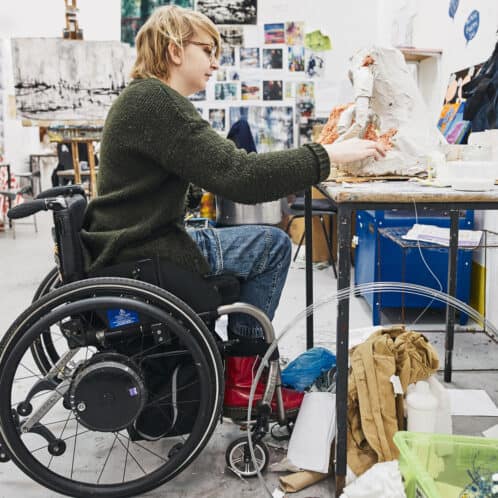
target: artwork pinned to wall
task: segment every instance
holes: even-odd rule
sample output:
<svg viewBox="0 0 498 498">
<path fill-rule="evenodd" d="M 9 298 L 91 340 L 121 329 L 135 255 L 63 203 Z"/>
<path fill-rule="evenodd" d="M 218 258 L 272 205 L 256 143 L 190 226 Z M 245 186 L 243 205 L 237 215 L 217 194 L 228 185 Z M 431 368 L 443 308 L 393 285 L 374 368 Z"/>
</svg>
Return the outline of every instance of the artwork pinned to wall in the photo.
<svg viewBox="0 0 498 498">
<path fill-rule="evenodd" d="M 240 80 L 240 74 L 238 70 L 229 70 L 227 76 L 228 80 L 231 80 L 236 81 Z"/>
<path fill-rule="evenodd" d="M 285 41 L 287 45 L 304 45 L 304 22 L 285 22 Z"/>
<path fill-rule="evenodd" d="M 243 81 L 241 84 L 241 100 L 261 100 L 261 89 L 259 81 Z"/>
<path fill-rule="evenodd" d="M 134 58 L 134 52 L 129 45 L 115 41 L 87 41 L 69 42 L 63 39 L 20 38 L 12 40 L 12 52 L 16 105 L 18 115 L 26 119 L 56 121 L 75 120 L 99 120 L 104 119 L 111 104 L 127 83 Z"/>
<path fill-rule="evenodd" d="M 204 115 L 204 109 L 199 107 L 196 107 L 197 112 L 199 113 L 202 118 Z"/>
<path fill-rule="evenodd" d="M 206 100 L 206 90 L 203 90 L 189 96 L 189 99 L 192 101 L 202 101 Z"/>
<path fill-rule="evenodd" d="M 283 50 L 280 48 L 270 48 L 272 49 L 263 48 L 263 69 L 283 69 Z"/>
<path fill-rule="evenodd" d="M 252 48 L 240 47 L 240 68 L 260 68 L 260 48 Z"/>
<path fill-rule="evenodd" d="M 301 121 L 305 118 L 310 118 L 314 116 L 315 108 L 314 90 L 314 86 L 313 82 L 304 82 L 296 84 L 296 111 Z"/>
<path fill-rule="evenodd" d="M 222 45 L 236 46 L 240 46 L 244 44 L 244 40 L 243 29 L 242 27 L 224 26 L 217 26 L 219 32 L 221 37 Z"/>
<path fill-rule="evenodd" d="M 268 80 L 263 82 L 263 100 L 283 100 L 283 84 L 282 80 Z"/>
<path fill-rule="evenodd" d="M 215 100 L 237 100 L 238 96 L 238 87 L 237 83 L 215 83 Z"/>
<path fill-rule="evenodd" d="M 184 8 L 194 9 L 194 0 L 121 0 L 121 41 L 129 44 L 134 45 L 137 32 L 147 19 L 155 8 L 164 5 L 177 5 Z"/>
<path fill-rule="evenodd" d="M 271 24 L 264 24 L 264 44 L 285 44 L 285 27 L 284 23 L 273 23 Z"/>
<path fill-rule="evenodd" d="M 303 46 L 288 46 L 288 70 L 291 72 L 301 72 L 305 70 L 305 50 Z"/>
<path fill-rule="evenodd" d="M 232 46 L 226 45 L 222 45 L 219 62 L 220 66 L 234 66 L 235 64 L 235 48 Z"/>
<path fill-rule="evenodd" d="M 293 99 L 295 96 L 295 86 L 294 82 L 290 81 L 286 81 L 284 85 L 284 98 L 287 99 Z"/>
<path fill-rule="evenodd" d="M 224 69 L 221 68 L 216 71 L 216 80 L 219 81 L 226 81 L 227 77 L 227 73 L 225 69 Z"/>
<path fill-rule="evenodd" d="M 248 121 L 258 152 L 261 153 L 287 149 L 294 146 L 293 106 L 241 106 L 241 107 L 230 107 L 230 126 L 243 117 Z"/>
<path fill-rule="evenodd" d="M 253 25 L 257 24 L 257 0 L 197 0 L 196 9 L 207 16 L 216 24 L 225 24 Z"/>
<path fill-rule="evenodd" d="M 325 61 L 323 56 L 318 53 L 307 50 L 306 49 L 305 54 L 306 73 L 309 78 L 323 77 L 325 72 Z"/>
<path fill-rule="evenodd" d="M 217 131 L 226 131 L 226 110 L 222 108 L 212 108 L 214 109 L 209 109 L 208 114 L 208 120 L 213 129 Z"/>
</svg>

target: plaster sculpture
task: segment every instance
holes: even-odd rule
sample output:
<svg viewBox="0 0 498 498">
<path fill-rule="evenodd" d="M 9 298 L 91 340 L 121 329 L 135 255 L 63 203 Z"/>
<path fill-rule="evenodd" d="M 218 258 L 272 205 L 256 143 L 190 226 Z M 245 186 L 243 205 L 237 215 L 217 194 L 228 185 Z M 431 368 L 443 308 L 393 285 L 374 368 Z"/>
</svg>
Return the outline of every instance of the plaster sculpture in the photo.
<svg viewBox="0 0 498 498">
<path fill-rule="evenodd" d="M 416 84 L 400 50 L 374 46 L 359 51 L 352 56 L 349 75 L 354 87 L 354 103 L 348 104 L 334 108 L 318 140 L 319 143 L 327 144 L 356 137 L 383 141 L 388 149 L 387 156 L 377 162 L 372 158 L 339 165 L 333 165 L 331 177 L 344 176 L 414 176 L 422 174 L 427 170 L 427 157 L 432 153 L 439 150 L 445 140 L 432 120 Z"/>
</svg>

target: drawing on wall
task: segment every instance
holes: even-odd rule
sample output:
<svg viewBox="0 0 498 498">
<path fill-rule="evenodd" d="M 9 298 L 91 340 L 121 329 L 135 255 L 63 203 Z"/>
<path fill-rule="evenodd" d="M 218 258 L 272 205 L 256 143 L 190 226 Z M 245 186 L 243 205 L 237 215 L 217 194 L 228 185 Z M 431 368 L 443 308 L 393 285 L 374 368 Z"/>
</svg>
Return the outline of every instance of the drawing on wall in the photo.
<svg viewBox="0 0 498 498">
<path fill-rule="evenodd" d="M 283 100 L 283 84 L 282 80 L 268 80 L 263 82 L 263 100 Z"/>
<path fill-rule="evenodd" d="M 304 45 L 304 22 L 286 22 L 285 25 L 286 26 L 285 31 L 285 36 L 287 45 Z"/>
<path fill-rule="evenodd" d="M 239 46 L 243 45 L 244 42 L 243 29 L 242 27 L 224 26 L 217 26 L 219 32 L 221 37 L 222 45 Z"/>
<path fill-rule="evenodd" d="M 295 95 L 295 87 L 294 82 L 290 81 L 286 81 L 284 85 L 284 98 L 287 99 L 293 99 Z"/>
<path fill-rule="evenodd" d="M 129 45 L 116 41 L 69 41 L 61 39 L 20 38 L 12 40 L 12 55 L 17 115 L 28 119 L 56 121 L 73 120 L 99 120 L 104 119 L 111 104 L 127 83 L 134 58 L 134 51 Z"/>
<path fill-rule="evenodd" d="M 243 81 L 241 84 L 241 100 L 261 100 L 260 92 L 261 93 L 260 81 Z"/>
<path fill-rule="evenodd" d="M 222 45 L 221 50 L 219 64 L 221 66 L 234 66 L 235 64 L 235 48 L 232 46 L 226 45 Z"/>
<path fill-rule="evenodd" d="M 197 107 L 196 108 L 197 112 L 199 113 L 202 118 L 204 116 L 204 112 L 203 108 Z"/>
<path fill-rule="evenodd" d="M 237 100 L 237 83 L 215 83 L 215 100 Z"/>
<path fill-rule="evenodd" d="M 250 48 L 240 47 L 240 68 L 259 68 L 260 62 L 259 48 Z"/>
<path fill-rule="evenodd" d="M 312 78 L 317 77 L 323 77 L 325 70 L 325 63 L 324 59 L 321 55 L 311 51 L 306 50 L 305 53 L 306 73 L 308 77 Z"/>
<path fill-rule="evenodd" d="M 195 93 L 189 96 L 189 99 L 192 101 L 201 101 L 206 100 L 206 90 L 202 90 L 200 91 Z"/>
<path fill-rule="evenodd" d="M 194 0 L 121 0 L 121 41 L 133 45 L 135 44 L 135 38 L 138 31 L 151 14 L 153 10 L 159 6 L 166 5 L 177 5 L 181 7 L 192 9 L 194 8 Z"/>
<path fill-rule="evenodd" d="M 230 70 L 227 76 L 228 80 L 232 80 L 236 81 L 240 80 L 240 75 L 238 70 Z"/>
<path fill-rule="evenodd" d="M 225 69 L 224 69 L 221 68 L 216 71 L 216 81 L 226 81 L 227 77 L 227 74 Z"/>
<path fill-rule="evenodd" d="M 283 69 L 283 50 L 279 48 L 278 49 L 274 48 L 269 49 L 263 48 L 263 69 Z"/>
<path fill-rule="evenodd" d="M 304 47 L 300 46 L 288 46 L 288 70 L 291 72 L 301 72 L 305 70 L 305 51 Z"/>
<path fill-rule="evenodd" d="M 264 24 L 264 44 L 285 44 L 285 27 L 284 23 L 273 23 L 271 24 Z"/>
<path fill-rule="evenodd" d="M 221 108 L 212 108 L 214 109 L 209 109 L 208 114 L 208 120 L 213 129 L 220 131 L 226 131 L 226 113 L 225 109 Z"/>
<path fill-rule="evenodd" d="M 257 0 L 197 0 L 196 6 L 196 10 L 204 14 L 212 20 L 216 24 L 240 24 L 244 25 L 249 24 L 257 25 Z"/>
<path fill-rule="evenodd" d="M 258 152 L 261 153 L 287 149 L 294 146 L 293 106 L 252 106 L 230 107 L 230 124 L 231 126 L 242 117 L 248 121 Z"/>
</svg>

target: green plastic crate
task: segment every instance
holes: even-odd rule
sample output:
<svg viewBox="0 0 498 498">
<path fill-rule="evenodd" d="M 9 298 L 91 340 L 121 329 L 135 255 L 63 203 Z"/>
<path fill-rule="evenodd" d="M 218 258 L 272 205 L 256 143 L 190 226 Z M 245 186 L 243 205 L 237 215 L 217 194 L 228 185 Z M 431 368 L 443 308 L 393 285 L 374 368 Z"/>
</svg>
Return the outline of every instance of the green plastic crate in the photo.
<svg viewBox="0 0 498 498">
<path fill-rule="evenodd" d="M 474 494 L 470 486 L 473 481 L 471 474 L 483 477 L 482 483 L 491 483 L 491 475 L 498 472 L 498 440 L 486 438 L 407 432 L 402 431 L 395 434 L 394 439 L 396 445 L 400 451 L 399 464 L 405 483 L 405 489 L 408 498 L 453 498 L 481 496 L 485 495 Z M 463 490 L 468 491 L 467 495 L 463 494 Z"/>
</svg>

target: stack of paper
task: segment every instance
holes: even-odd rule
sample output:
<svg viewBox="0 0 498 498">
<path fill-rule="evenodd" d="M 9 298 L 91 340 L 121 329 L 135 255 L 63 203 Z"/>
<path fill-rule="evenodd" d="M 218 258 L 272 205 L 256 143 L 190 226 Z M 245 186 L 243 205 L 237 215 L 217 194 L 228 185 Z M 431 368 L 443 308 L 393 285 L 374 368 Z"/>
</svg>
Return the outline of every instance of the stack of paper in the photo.
<svg viewBox="0 0 498 498">
<path fill-rule="evenodd" d="M 445 246 L 449 246 L 450 233 L 450 229 L 432 225 L 414 224 L 412 228 L 401 238 L 408 240 L 415 240 L 437 244 Z M 479 245 L 482 235 L 482 231 L 476 230 L 459 230 L 458 235 L 458 244 L 462 247 L 474 247 Z"/>
</svg>

